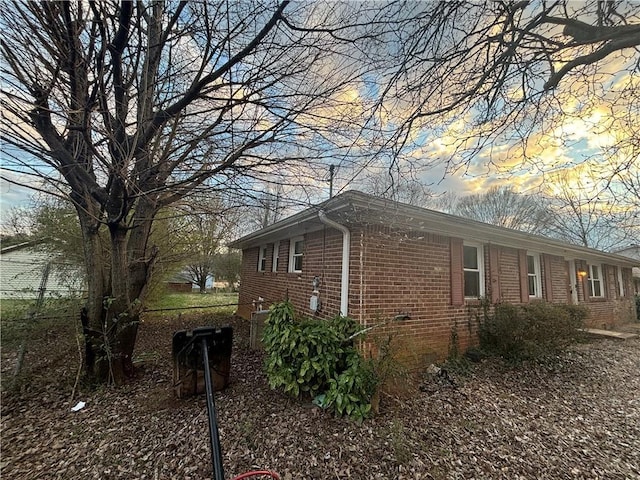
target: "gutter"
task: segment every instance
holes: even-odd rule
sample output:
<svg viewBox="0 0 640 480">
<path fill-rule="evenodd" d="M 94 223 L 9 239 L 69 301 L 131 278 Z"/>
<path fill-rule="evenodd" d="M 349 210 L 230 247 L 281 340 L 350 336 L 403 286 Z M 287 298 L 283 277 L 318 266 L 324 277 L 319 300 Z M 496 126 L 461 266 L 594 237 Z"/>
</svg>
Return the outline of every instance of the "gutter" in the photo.
<svg viewBox="0 0 640 480">
<path fill-rule="evenodd" d="M 348 314 L 349 279 L 349 268 L 350 246 L 350 232 L 347 227 L 328 218 L 323 210 L 318 210 L 318 216 L 319 220 L 326 225 L 336 229 L 343 233 L 342 267 L 341 274 L 341 299 L 340 312 L 341 316 L 346 317 Z"/>
</svg>

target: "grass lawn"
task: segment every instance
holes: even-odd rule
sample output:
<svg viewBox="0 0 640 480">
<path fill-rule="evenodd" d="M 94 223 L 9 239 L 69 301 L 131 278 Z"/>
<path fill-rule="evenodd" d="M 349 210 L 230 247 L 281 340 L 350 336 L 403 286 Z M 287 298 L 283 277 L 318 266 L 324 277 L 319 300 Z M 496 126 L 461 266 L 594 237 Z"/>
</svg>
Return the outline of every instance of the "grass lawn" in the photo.
<svg viewBox="0 0 640 480">
<path fill-rule="evenodd" d="M 205 294 L 195 293 L 163 293 L 158 295 L 148 303 L 146 311 L 163 314 L 169 312 L 173 315 L 179 314 L 182 310 L 194 312 L 230 314 L 236 310 L 238 298 L 238 293 L 209 293 Z M 36 299 L 3 299 L 0 303 L 0 319 L 7 321 L 21 320 L 29 318 L 36 310 Z M 45 299 L 39 310 L 39 317 L 67 317 L 71 315 L 77 315 L 81 305 L 81 299 L 75 298 Z"/>
<path fill-rule="evenodd" d="M 78 298 L 57 299 L 46 299 L 38 310 L 38 315 L 33 315 L 36 311 L 36 299 L 3 299 L 0 303 L 0 327 L 2 344 L 3 348 L 20 345 L 25 339 L 46 331 L 56 325 L 63 323 L 76 324 L 68 319 L 78 320 L 82 300 Z M 145 318 L 153 317 L 160 318 L 176 317 L 182 314 L 197 315 L 201 314 L 232 315 L 237 309 L 238 293 L 163 293 L 156 296 L 147 306 Z"/>
<path fill-rule="evenodd" d="M 45 299 L 38 309 L 35 299 L 3 299 L 0 303 L 0 320 L 1 342 L 2 348 L 8 348 L 22 344 L 32 336 L 36 336 L 63 322 L 72 324 L 75 322 L 67 322 L 68 319 L 79 319 L 81 299 L 77 298 L 56 298 L 52 299 Z"/>
<path fill-rule="evenodd" d="M 26 318 L 35 314 L 37 310 L 40 315 L 49 317 L 56 316 L 64 316 L 80 308 L 81 299 L 77 298 L 45 298 L 39 308 L 36 299 L 2 299 L 0 302 L 0 318 L 3 320 L 10 320 Z"/>
<path fill-rule="evenodd" d="M 238 293 L 208 293 L 204 294 L 196 293 L 165 293 L 160 295 L 149 303 L 147 311 L 156 315 L 176 315 L 182 312 L 201 313 L 232 314 L 237 309 Z"/>
</svg>

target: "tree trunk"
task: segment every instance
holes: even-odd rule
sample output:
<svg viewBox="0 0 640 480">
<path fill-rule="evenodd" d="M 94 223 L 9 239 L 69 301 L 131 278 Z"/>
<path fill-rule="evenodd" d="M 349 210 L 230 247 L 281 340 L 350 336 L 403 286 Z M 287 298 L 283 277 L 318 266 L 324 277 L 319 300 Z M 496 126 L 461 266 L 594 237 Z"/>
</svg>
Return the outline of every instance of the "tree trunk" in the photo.
<svg viewBox="0 0 640 480">
<path fill-rule="evenodd" d="M 129 275 L 126 257 L 126 231 L 121 228 L 110 228 L 110 248 L 103 253 L 103 244 L 98 232 L 89 234 L 90 241 L 86 242 L 88 272 L 94 273 L 88 277 L 89 293 L 86 306 L 83 310 L 83 323 L 86 345 L 86 372 L 91 381 L 98 383 L 111 383 L 120 384 L 133 374 L 132 357 L 139 319 L 139 314 L 130 300 L 128 291 Z M 96 272 L 107 270 L 106 281 L 102 275 L 95 275 Z"/>
<path fill-rule="evenodd" d="M 156 252 L 153 248 L 149 256 L 145 255 L 145 248 L 149 230 L 142 227 L 132 229 L 120 224 L 110 225 L 108 232 L 103 228 L 101 233 L 100 227 L 104 225 L 97 221 L 97 211 L 79 207 L 84 241 L 84 252 L 87 269 L 88 294 L 86 303 L 81 312 L 81 317 L 85 339 L 85 366 L 86 374 L 90 381 L 97 383 L 111 383 L 120 384 L 134 374 L 133 355 L 140 319 L 141 309 Z M 105 241 L 108 234 L 109 242 Z"/>
</svg>

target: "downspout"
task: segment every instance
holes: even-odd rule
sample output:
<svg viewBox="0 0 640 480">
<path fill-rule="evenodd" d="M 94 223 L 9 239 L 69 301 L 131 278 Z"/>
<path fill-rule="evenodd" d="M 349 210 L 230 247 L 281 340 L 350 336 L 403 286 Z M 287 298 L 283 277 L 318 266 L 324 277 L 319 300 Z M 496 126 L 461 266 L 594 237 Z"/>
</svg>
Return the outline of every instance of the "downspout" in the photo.
<svg viewBox="0 0 640 480">
<path fill-rule="evenodd" d="M 347 227 L 332 220 L 327 217 L 323 210 L 318 211 L 318 217 L 322 223 L 338 230 L 342 232 L 343 236 L 342 264 L 341 279 L 341 297 L 340 314 L 346 317 L 348 314 L 349 279 L 349 268 L 350 246 L 350 232 Z"/>
</svg>

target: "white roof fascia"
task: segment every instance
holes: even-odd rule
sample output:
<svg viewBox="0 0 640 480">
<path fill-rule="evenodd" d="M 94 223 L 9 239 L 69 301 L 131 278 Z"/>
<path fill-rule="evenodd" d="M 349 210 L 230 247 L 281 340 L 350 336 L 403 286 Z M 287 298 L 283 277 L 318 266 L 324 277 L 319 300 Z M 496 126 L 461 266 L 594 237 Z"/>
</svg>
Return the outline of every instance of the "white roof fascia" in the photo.
<svg viewBox="0 0 640 480">
<path fill-rule="evenodd" d="M 322 229 L 324 225 L 318 221 L 317 212 L 322 209 L 328 214 L 351 208 L 357 215 L 358 210 L 363 214 L 362 219 L 366 222 L 366 212 L 374 211 L 384 214 L 374 222 L 446 236 L 451 236 L 479 242 L 561 256 L 568 260 L 578 259 L 596 263 L 612 263 L 631 267 L 638 265 L 637 261 L 622 255 L 603 252 L 591 248 L 574 245 L 546 237 L 488 224 L 473 220 L 373 196 L 357 191 L 347 191 L 319 205 L 311 207 L 281 221 L 231 242 L 228 247 L 242 249 L 275 241 L 293 235 Z M 341 223 L 349 224 L 348 219 L 341 219 Z"/>
</svg>

